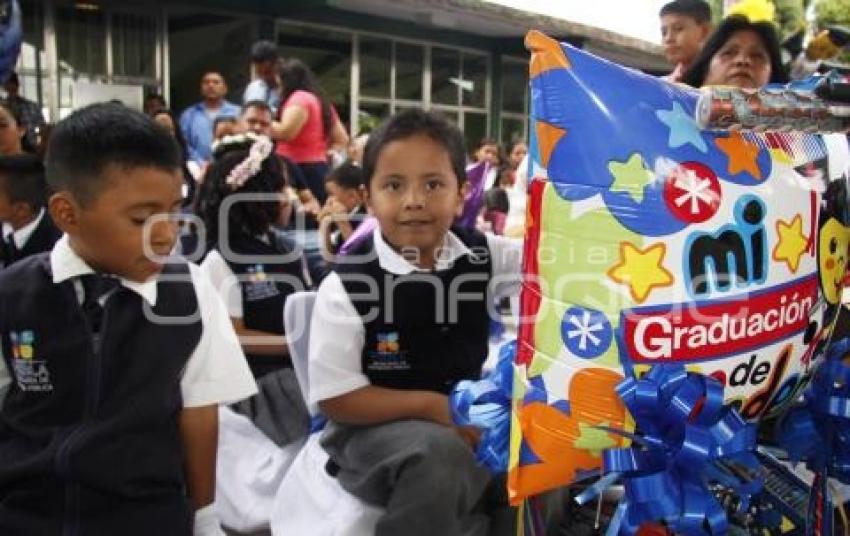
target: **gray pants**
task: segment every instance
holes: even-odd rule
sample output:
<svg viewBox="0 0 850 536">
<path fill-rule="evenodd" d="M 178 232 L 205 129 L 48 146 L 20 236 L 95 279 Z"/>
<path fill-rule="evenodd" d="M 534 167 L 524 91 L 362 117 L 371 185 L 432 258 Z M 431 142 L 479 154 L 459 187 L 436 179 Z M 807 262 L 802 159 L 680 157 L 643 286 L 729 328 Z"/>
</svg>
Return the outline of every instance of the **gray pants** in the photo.
<svg viewBox="0 0 850 536">
<path fill-rule="evenodd" d="M 261 377 L 257 381 L 259 393 L 254 396 L 231 405 L 232 410 L 248 417 L 268 438 L 281 447 L 306 438 L 310 431 L 310 417 L 293 370 L 288 368 L 284 368 Z"/>
<path fill-rule="evenodd" d="M 329 423 L 322 439 L 323 446 L 339 469 L 337 478 L 344 489 L 368 503 L 384 507 L 387 512 L 378 520 L 375 536 L 486 536 L 490 534 L 513 534 L 514 511 L 507 506 L 503 479 L 494 479 L 486 469 L 476 464 L 473 453 L 454 431 L 444 426 L 420 420 L 403 420 L 369 426 L 352 426 Z"/>
</svg>

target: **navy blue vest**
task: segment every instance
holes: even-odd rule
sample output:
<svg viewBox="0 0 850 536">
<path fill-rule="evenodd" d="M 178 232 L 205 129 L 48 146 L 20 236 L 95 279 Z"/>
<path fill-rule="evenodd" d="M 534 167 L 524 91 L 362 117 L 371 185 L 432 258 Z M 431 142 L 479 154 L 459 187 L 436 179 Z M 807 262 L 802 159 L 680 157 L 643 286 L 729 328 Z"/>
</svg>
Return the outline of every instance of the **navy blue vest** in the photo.
<svg viewBox="0 0 850 536">
<path fill-rule="evenodd" d="M 184 369 L 203 332 L 197 299 L 186 264 L 168 265 L 163 274 L 181 277 L 181 281 L 159 282 L 156 306 L 150 308 L 137 293 L 119 286 L 106 302 L 99 351 L 95 351 L 89 326 L 80 306 L 72 279 L 57 285 L 52 282 L 48 253 L 22 260 L 0 273 L 0 338 L 5 364 L 12 376 L 12 384 L 0 411 L 0 534 L 67 535 L 76 534 L 191 535 L 192 510 L 186 496 L 178 417 L 182 407 L 180 381 Z"/>
<path fill-rule="evenodd" d="M 46 210 L 44 215 L 24 245 L 19 251 L 12 253 L 4 250 L 0 255 L 0 267 L 9 265 L 23 258 L 43 252 L 50 251 L 57 240 L 62 236 L 62 232 L 57 228 L 50 215 Z"/>
<path fill-rule="evenodd" d="M 276 262 L 249 263 L 235 262 L 222 256 L 236 276 L 240 278 L 240 289 L 242 294 L 243 314 L 243 321 L 246 328 L 284 335 L 283 308 L 287 297 L 294 292 L 308 289 L 304 280 L 302 258 L 292 254 L 296 247 L 292 241 L 282 236 L 272 233 L 268 243 L 250 236 L 232 236 L 229 240 L 229 245 L 232 251 L 241 255 L 263 256 L 276 258 Z M 259 355 L 250 353 L 246 355 L 249 365 L 256 378 L 287 366 L 292 366 L 288 356 Z"/>
<path fill-rule="evenodd" d="M 493 269 L 485 235 L 454 228 L 453 231 L 473 253 L 457 259 L 450 268 L 438 271 L 395 275 L 382 269 L 376 256 L 364 264 L 342 263 L 335 268 L 365 326 L 365 342 L 362 354 L 362 369 L 372 385 L 398 389 L 419 389 L 448 393 L 459 380 L 478 378 L 488 353 L 489 318 L 487 305 L 493 301 L 487 286 Z M 364 255 L 374 251 L 374 239 L 370 237 L 350 255 Z"/>
</svg>

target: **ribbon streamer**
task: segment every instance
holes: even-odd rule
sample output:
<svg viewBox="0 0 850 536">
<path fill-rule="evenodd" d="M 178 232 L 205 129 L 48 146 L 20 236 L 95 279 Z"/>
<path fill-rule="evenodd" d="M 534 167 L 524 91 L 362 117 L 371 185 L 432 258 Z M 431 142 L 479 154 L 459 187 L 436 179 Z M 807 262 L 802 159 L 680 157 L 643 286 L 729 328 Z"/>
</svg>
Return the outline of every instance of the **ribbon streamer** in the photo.
<svg viewBox="0 0 850 536">
<path fill-rule="evenodd" d="M 805 461 L 806 467 L 815 474 L 815 481 L 812 486 L 809 502 L 809 517 L 806 530 L 806 535 L 831 534 L 832 516 L 830 494 L 828 483 L 829 478 L 835 478 L 844 483 L 850 483 L 850 367 L 842 362 L 842 358 L 850 352 L 850 338 L 845 338 L 831 344 L 825 362 L 815 371 L 813 379 L 804 396 L 803 404 L 790 409 L 779 424 L 779 440 L 793 462 Z"/>
<path fill-rule="evenodd" d="M 633 416 L 639 434 L 630 434 L 619 430 L 603 429 L 631 438 L 634 446 L 630 448 L 608 449 L 603 452 L 603 487 L 619 479 L 624 482 L 625 494 L 609 525 L 607 535 L 634 536 L 645 523 L 663 521 L 674 533 L 688 536 L 726 534 L 729 526 L 726 511 L 708 486 L 719 485 L 734 491 L 739 500 L 737 511 L 748 510 L 750 497 L 761 489 L 761 481 L 757 471 L 758 463 L 755 456 L 756 428 L 741 418 L 737 411 L 723 404 L 723 386 L 714 379 L 686 371 L 682 365 L 655 365 L 642 379 L 626 378 L 617 387 L 617 392 Z M 580 503 L 587 502 L 602 490 L 596 485 L 577 498 Z"/>
<path fill-rule="evenodd" d="M 459 426 L 473 426 L 484 430 L 476 451 L 476 460 L 495 474 L 507 472 L 509 455 L 511 398 L 513 375 L 513 359 L 516 347 L 516 340 L 501 346 L 499 353 L 499 359 L 496 368 L 479 381 L 463 380 L 456 385 L 449 397 L 450 408 L 454 422 Z"/>
</svg>

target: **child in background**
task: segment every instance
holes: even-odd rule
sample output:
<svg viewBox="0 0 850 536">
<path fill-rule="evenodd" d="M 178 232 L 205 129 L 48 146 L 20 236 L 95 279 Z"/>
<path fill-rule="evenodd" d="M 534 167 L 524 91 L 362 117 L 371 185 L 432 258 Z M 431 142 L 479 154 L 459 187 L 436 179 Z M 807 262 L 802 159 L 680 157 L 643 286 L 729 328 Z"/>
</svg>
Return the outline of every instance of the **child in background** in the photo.
<svg viewBox="0 0 850 536">
<path fill-rule="evenodd" d="M 711 11 L 708 3 L 703 0 L 673 0 L 662 7 L 659 13 L 661 25 L 662 41 L 665 56 L 670 63 L 674 65 L 674 70 L 664 78 L 673 82 L 681 82 L 684 75 L 690 68 L 693 61 L 699 53 L 705 41 L 711 32 Z"/>
<path fill-rule="evenodd" d="M 509 167 L 503 167 L 498 170 L 498 179 L 496 185 L 486 192 L 483 216 L 484 221 L 489 223 L 492 232 L 497 235 L 503 235 L 506 221 L 510 208 L 509 198 L 507 192 L 513 185 L 514 181 L 515 171 Z"/>
<path fill-rule="evenodd" d="M 213 122 L 213 141 L 218 141 L 227 136 L 233 135 L 237 133 L 239 129 L 237 118 L 230 116 L 217 116 Z"/>
<path fill-rule="evenodd" d="M 46 156 L 46 177 L 54 193 L 49 202 L 50 215 L 65 234 L 51 252 L 29 257 L 0 272 L 0 346 L 3 356 L 0 383 L 10 385 L 0 411 L 0 533 L 22 535 L 94 534 L 151 535 L 223 535 L 213 506 L 218 406 L 253 395 L 257 390 L 220 300 L 196 266 L 168 257 L 178 236 L 176 219 L 182 200 L 181 154 L 173 138 L 149 118 L 122 105 L 94 104 L 71 114 L 54 128 Z"/>
<path fill-rule="evenodd" d="M 0 268 L 7 266 L 25 257 L 50 250 L 62 234 L 53 222 L 46 210 L 47 186 L 44 174 L 44 166 L 35 155 L 21 154 L 13 156 L 0 156 L 0 222 L 2 222 L 2 244 L 0 244 Z"/>
<path fill-rule="evenodd" d="M 311 327 L 309 362 L 310 397 L 330 420 L 321 442 L 343 488 L 367 502 L 386 508 L 376 527 L 376 535 L 488 534 L 493 510 L 489 492 L 498 489 L 487 470 L 476 464 L 473 453 L 480 431 L 453 425 L 447 394 L 459 380 L 478 378 L 488 352 L 489 306 L 497 294 L 517 292 L 519 285 L 521 242 L 450 228 L 463 206 L 466 160 L 462 135 L 439 113 L 410 110 L 397 114 L 370 135 L 363 162 L 369 206 L 380 227 L 351 252 L 361 263 L 344 256 L 319 287 Z M 490 279 L 502 282 L 489 288 Z"/>
<path fill-rule="evenodd" d="M 272 229 L 279 222 L 285 179 L 280 162 L 273 152 L 273 145 L 269 137 L 245 134 L 231 138 L 216 147 L 199 200 L 197 213 L 204 223 L 209 244 L 208 253 L 201 266 L 223 298 L 251 369 L 260 386 L 260 394 L 235 408 L 250 417 L 267 436 L 281 445 L 306 436 L 309 418 L 292 370 L 283 324 L 283 305 L 290 294 L 307 289 L 304 261 L 294 243 Z M 232 196 L 251 196 L 264 195 L 266 199 L 239 199 Z M 221 211 L 227 211 L 223 227 L 219 222 Z"/>
<path fill-rule="evenodd" d="M 482 138 L 479 142 L 473 154 L 474 159 L 476 163 L 486 162 L 490 165 L 486 175 L 483 186 L 485 193 L 496 184 L 498 177 L 498 168 L 502 161 L 501 149 L 497 142 L 491 138 Z"/>
<path fill-rule="evenodd" d="M 506 148 L 507 158 L 507 166 L 514 170 L 517 170 L 528 153 L 528 149 L 527 145 L 523 140 L 519 139 L 520 140 L 515 140 L 509 143 Z"/>
<path fill-rule="evenodd" d="M 319 215 L 321 242 L 328 253 L 334 255 L 338 252 L 340 247 L 352 234 L 368 213 L 364 203 L 364 196 L 363 177 L 361 168 L 351 163 L 346 163 L 331 172 L 326 179 L 325 186 L 328 196 L 326 203 Z"/>
</svg>

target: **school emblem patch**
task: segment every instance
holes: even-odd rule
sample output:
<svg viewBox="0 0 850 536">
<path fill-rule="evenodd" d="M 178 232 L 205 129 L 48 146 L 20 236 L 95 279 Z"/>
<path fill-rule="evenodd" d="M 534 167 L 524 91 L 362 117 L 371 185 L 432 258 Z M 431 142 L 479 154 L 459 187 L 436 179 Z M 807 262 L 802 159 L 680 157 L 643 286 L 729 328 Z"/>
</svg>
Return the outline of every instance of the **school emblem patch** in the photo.
<svg viewBox="0 0 850 536">
<path fill-rule="evenodd" d="M 375 348 L 369 352 L 369 360 L 367 364 L 367 368 L 372 371 L 394 371 L 409 370 L 411 367 L 407 360 L 407 352 L 401 350 L 399 332 L 377 333 L 377 342 Z"/>
<path fill-rule="evenodd" d="M 51 382 L 46 360 L 38 360 L 35 352 L 36 342 L 33 330 L 25 330 L 21 331 L 10 331 L 9 336 L 12 349 L 12 360 L 16 382 L 22 391 L 40 392 L 53 391 L 53 386 Z"/>
</svg>

